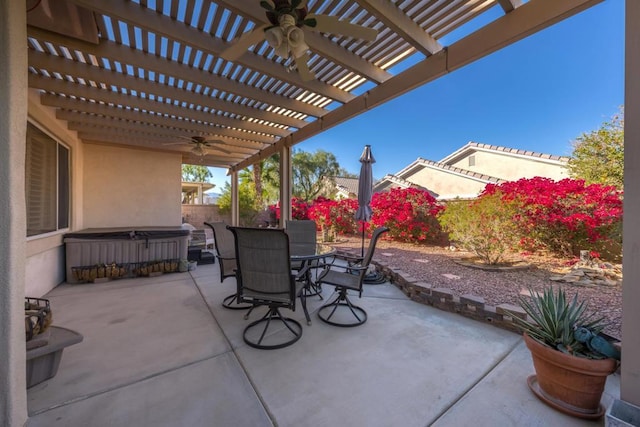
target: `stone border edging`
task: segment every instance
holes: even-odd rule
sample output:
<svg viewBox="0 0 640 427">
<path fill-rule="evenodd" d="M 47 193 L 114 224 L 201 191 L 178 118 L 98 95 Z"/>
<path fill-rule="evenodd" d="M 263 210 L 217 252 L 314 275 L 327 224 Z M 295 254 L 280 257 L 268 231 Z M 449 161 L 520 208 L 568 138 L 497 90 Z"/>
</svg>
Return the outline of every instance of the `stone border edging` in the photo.
<svg viewBox="0 0 640 427">
<path fill-rule="evenodd" d="M 418 280 L 393 266 L 388 266 L 375 259 L 371 261 L 385 277 L 412 300 L 423 304 L 432 306 L 441 310 L 459 314 L 465 317 L 484 322 L 517 333 L 521 333 L 512 318 L 512 313 L 521 318 L 526 319 L 527 315 L 521 307 L 507 303 L 494 306 L 485 304 L 483 297 L 467 294 L 460 297 L 456 296 L 450 288 L 435 288 L 429 284 Z"/>
<path fill-rule="evenodd" d="M 464 267 L 479 269 L 485 271 L 495 272 L 510 271 L 518 271 L 531 269 L 533 265 L 523 262 L 516 265 L 505 266 L 499 265 L 490 265 L 486 264 L 476 263 L 468 260 L 472 258 L 452 258 L 453 262 L 459 265 L 466 266 Z"/>
</svg>

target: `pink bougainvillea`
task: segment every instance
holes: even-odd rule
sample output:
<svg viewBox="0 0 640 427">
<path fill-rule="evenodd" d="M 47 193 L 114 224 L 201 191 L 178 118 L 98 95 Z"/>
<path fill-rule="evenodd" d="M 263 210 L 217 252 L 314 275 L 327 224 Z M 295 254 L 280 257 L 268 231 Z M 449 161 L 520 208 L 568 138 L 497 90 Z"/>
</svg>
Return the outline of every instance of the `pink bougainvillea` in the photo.
<svg viewBox="0 0 640 427">
<path fill-rule="evenodd" d="M 410 242 L 435 242 L 440 235 L 440 228 L 436 216 L 443 208 L 429 192 L 414 188 L 403 189 L 397 188 L 389 191 L 374 194 L 371 204 L 373 214 L 370 224 L 370 228 L 384 226 L 389 228 L 388 236 L 393 239 Z"/>
<path fill-rule="evenodd" d="M 516 203 L 519 208 L 519 214 L 514 217 L 522 231 L 521 245 L 527 248 L 543 247 L 565 254 L 575 254 L 581 249 L 589 249 L 597 243 L 614 244 L 621 242 L 622 192 L 613 187 L 597 184 L 586 185 L 584 180 L 574 179 L 565 179 L 557 181 L 548 178 L 537 177 L 504 183 L 499 185 L 489 184 L 480 196 L 499 193 L 503 200 Z"/>
</svg>

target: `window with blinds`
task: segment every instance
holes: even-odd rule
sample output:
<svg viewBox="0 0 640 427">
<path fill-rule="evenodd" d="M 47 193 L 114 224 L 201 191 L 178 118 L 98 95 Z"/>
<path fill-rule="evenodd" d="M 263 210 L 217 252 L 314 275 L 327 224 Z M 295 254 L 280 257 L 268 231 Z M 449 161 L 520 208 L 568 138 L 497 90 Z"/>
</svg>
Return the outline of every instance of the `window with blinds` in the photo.
<svg viewBox="0 0 640 427">
<path fill-rule="evenodd" d="M 69 173 L 69 149 L 55 140 L 32 124 L 28 122 L 27 129 L 25 177 L 27 236 L 32 236 L 56 231 L 69 227 Z"/>
</svg>

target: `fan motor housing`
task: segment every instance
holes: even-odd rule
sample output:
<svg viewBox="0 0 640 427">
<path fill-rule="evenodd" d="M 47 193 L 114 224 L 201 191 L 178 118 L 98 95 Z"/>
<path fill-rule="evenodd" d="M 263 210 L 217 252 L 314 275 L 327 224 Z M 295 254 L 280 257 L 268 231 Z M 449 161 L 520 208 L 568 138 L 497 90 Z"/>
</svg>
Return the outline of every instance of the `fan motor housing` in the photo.
<svg viewBox="0 0 640 427">
<path fill-rule="evenodd" d="M 305 6 L 295 9 L 291 5 L 290 0 L 273 0 L 274 6 L 274 12 L 268 11 L 266 13 L 267 18 L 272 25 L 276 26 L 280 25 L 280 18 L 283 14 L 287 14 L 291 15 L 295 18 L 296 22 L 296 26 L 301 27 L 304 25 L 304 20 L 308 12 L 307 6 Z"/>
</svg>

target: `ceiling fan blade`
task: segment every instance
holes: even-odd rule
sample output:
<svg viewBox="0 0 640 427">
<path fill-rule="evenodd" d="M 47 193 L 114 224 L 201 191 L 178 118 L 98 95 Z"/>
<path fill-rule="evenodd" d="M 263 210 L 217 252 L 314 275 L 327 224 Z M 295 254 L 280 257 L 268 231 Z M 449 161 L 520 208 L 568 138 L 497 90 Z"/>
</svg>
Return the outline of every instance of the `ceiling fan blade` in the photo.
<svg viewBox="0 0 640 427">
<path fill-rule="evenodd" d="M 341 20 L 334 16 L 309 14 L 306 18 L 305 21 L 314 19 L 316 23 L 315 27 L 307 26 L 310 30 L 328 33 L 337 34 L 369 41 L 373 41 L 377 38 L 378 32 L 377 30 L 359 25 L 353 24 L 347 21 Z"/>
<path fill-rule="evenodd" d="M 232 44 L 219 55 L 227 61 L 234 61 L 244 54 L 250 46 L 254 45 L 263 40 L 265 36 L 264 34 L 264 30 L 268 25 L 261 25 L 263 26 L 256 27 L 252 30 L 241 35 L 239 39 Z"/>
<path fill-rule="evenodd" d="M 177 145 L 187 145 L 190 143 L 186 142 L 172 142 L 170 143 L 166 143 L 160 144 L 164 146 Z"/>
<path fill-rule="evenodd" d="M 220 151 L 227 154 L 231 154 L 231 152 L 225 148 L 221 147 L 220 148 L 220 144 L 225 144 L 224 141 L 220 140 L 206 140 L 204 144 L 206 146 L 205 147 Z"/>
<path fill-rule="evenodd" d="M 212 147 L 207 147 L 212 150 L 216 150 L 225 154 L 231 154 L 231 151 L 228 150 L 224 148 L 217 146 L 210 146 Z"/>
<path fill-rule="evenodd" d="M 300 76 L 303 81 L 309 81 L 315 79 L 315 75 L 309 68 L 307 63 L 309 59 L 309 55 L 305 53 L 305 54 L 295 59 L 296 67 Z"/>
<path fill-rule="evenodd" d="M 289 52 L 288 47 L 284 44 L 282 44 L 282 45 L 276 48 L 274 53 L 281 58 L 285 59 L 288 58 L 289 54 Z"/>
</svg>

